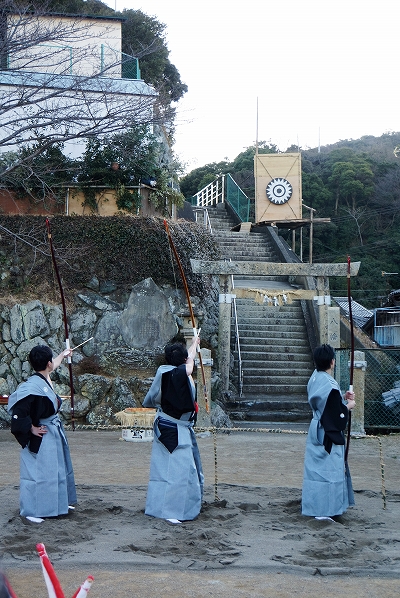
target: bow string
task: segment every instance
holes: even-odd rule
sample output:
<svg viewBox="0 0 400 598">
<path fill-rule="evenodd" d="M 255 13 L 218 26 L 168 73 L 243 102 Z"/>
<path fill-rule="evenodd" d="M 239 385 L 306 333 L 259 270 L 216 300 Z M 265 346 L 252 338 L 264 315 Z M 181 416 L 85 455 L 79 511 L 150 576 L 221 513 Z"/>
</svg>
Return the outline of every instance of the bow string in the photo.
<svg viewBox="0 0 400 598">
<path fill-rule="evenodd" d="M 351 263 L 350 256 L 347 256 L 347 288 L 348 302 L 349 312 L 350 334 L 351 341 L 350 356 L 350 374 L 349 391 L 353 392 L 354 361 L 354 325 L 352 311 L 351 284 L 350 282 L 351 278 L 350 272 L 351 270 Z M 351 429 L 351 410 L 349 410 L 349 414 L 347 434 L 347 440 L 345 454 L 345 460 L 347 463 L 349 449 Z"/>
</svg>

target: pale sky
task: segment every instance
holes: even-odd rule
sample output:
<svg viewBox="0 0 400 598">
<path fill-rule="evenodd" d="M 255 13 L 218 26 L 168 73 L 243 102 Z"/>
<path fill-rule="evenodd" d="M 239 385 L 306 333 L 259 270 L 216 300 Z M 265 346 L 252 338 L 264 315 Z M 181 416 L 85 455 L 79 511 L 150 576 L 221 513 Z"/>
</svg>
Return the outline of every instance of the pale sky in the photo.
<svg viewBox="0 0 400 598">
<path fill-rule="evenodd" d="M 400 131 L 399 36 L 400 0 L 248 0 L 244 2 L 219 0 L 107 0 L 107 4 L 118 10 L 125 8 L 139 9 L 165 24 L 171 62 L 176 66 L 189 90 L 178 105 L 175 152 L 189 171 L 204 164 L 225 159 L 233 160 L 243 149 L 255 143 L 257 136 L 257 101 L 258 105 L 258 140 L 275 142 L 282 151 L 292 144 L 306 148 L 324 145 L 344 139 L 356 139 L 364 135 L 379 136 L 388 131 Z"/>
</svg>

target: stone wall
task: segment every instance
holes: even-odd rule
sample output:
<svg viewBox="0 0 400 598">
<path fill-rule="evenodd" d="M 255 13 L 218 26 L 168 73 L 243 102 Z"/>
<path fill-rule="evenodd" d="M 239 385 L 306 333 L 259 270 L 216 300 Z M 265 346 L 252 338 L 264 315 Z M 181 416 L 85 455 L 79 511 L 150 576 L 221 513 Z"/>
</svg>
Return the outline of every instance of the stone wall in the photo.
<svg viewBox="0 0 400 598">
<path fill-rule="evenodd" d="M 128 407 L 140 407 L 151 381 L 166 343 L 183 328 L 185 317 L 185 299 L 182 291 L 167 287 L 159 288 L 150 277 L 135 286 L 125 302 L 113 300 L 113 287 L 101 289 L 95 277 L 85 290 L 78 293 L 75 298 L 76 308 L 69 315 L 69 335 L 71 348 L 92 337 L 94 338 L 73 353 L 74 388 L 75 399 L 74 404 L 76 423 L 100 425 L 115 424 L 114 414 Z M 38 344 L 47 344 L 57 355 L 66 347 L 61 306 L 45 304 L 36 299 L 24 304 L 0 305 L 0 395 L 10 395 L 32 372 L 28 359 L 31 348 Z M 202 328 L 202 338 L 208 341 L 209 346 L 215 347 L 218 322 L 218 289 L 214 288 L 200 308 L 195 302 L 195 308 L 199 313 L 199 324 Z M 56 392 L 65 397 L 70 395 L 68 367 L 63 363 L 52 375 Z M 70 400 L 66 397 L 61 408 L 61 414 L 66 422 L 70 417 Z M 0 427 L 8 426 L 10 419 L 6 409 L 0 406 Z"/>
</svg>

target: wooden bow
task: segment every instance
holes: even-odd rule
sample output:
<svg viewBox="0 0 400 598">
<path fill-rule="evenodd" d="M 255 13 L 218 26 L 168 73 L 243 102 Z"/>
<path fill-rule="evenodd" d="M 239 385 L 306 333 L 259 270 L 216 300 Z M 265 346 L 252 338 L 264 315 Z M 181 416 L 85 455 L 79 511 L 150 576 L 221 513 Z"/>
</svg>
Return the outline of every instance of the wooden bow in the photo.
<svg viewBox="0 0 400 598">
<path fill-rule="evenodd" d="M 61 279 L 58 268 L 53 245 L 50 223 L 49 219 L 47 217 L 46 220 L 47 234 L 51 253 L 54 270 L 56 275 L 61 297 L 63 316 L 66 349 L 70 350 L 69 330 L 68 332 L 67 315 L 64 292 Z M 75 430 L 74 405 L 74 392 L 73 383 L 72 360 L 70 355 L 67 359 L 68 363 L 70 386 L 71 412 L 71 417 L 72 429 Z"/>
<path fill-rule="evenodd" d="M 348 269 L 347 267 L 347 291 L 348 297 L 349 315 L 351 343 L 350 356 L 350 376 L 349 391 L 353 392 L 354 361 L 354 325 L 352 311 L 351 285 L 350 282 L 351 278 L 350 275 L 351 264 L 350 257 L 349 255 L 347 258 Z M 349 414 L 347 434 L 347 440 L 345 454 L 345 462 L 347 462 L 349 449 L 351 428 L 351 410 L 349 410 Z"/>
<path fill-rule="evenodd" d="M 194 336 L 197 337 L 198 335 L 195 318 L 192 305 L 188 286 L 184 271 L 178 254 L 171 235 L 167 221 L 164 218 L 164 224 L 167 234 L 169 243 L 175 257 L 180 273 L 184 287 L 185 294 L 186 296 L 190 314 L 193 330 Z M 206 412 L 209 413 L 209 405 L 207 387 L 205 372 L 201 352 L 197 346 L 199 362 L 202 374 L 203 388 Z"/>
</svg>

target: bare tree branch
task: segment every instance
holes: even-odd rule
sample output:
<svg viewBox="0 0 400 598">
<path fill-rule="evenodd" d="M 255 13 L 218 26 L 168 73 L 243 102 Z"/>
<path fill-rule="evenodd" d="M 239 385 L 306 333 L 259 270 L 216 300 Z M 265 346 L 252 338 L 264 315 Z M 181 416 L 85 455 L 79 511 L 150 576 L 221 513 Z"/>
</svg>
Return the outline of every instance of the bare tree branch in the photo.
<svg viewBox="0 0 400 598">
<path fill-rule="evenodd" d="M 55 145 L 113 134 L 139 124 L 150 124 L 157 123 L 170 116 L 154 108 L 157 97 L 156 91 L 142 81 L 121 78 L 120 32 L 118 19 L 102 18 L 95 20 L 80 16 L 48 15 L 45 2 L 36 2 L 35 11 L 29 11 L 23 4 L 13 0 L 2 0 L 0 11 L 0 152 L 14 151 L 13 160 L 0 161 L 0 176 L 5 184 L 13 171 Z M 24 156 L 16 150 L 29 146 L 33 150 Z"/>
</svg>

